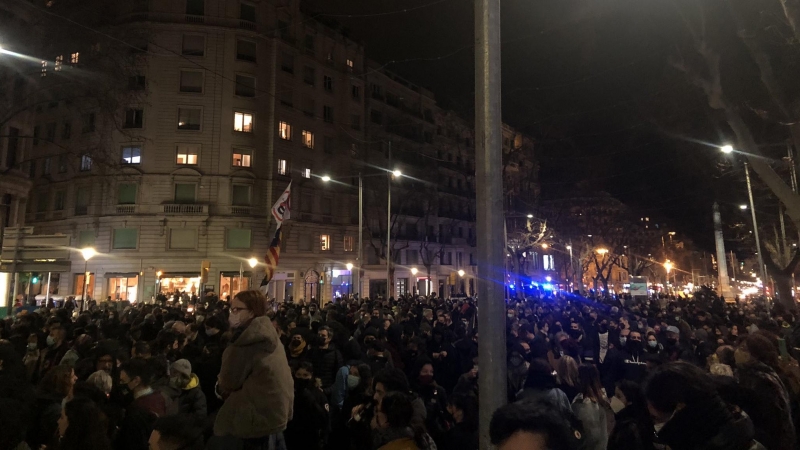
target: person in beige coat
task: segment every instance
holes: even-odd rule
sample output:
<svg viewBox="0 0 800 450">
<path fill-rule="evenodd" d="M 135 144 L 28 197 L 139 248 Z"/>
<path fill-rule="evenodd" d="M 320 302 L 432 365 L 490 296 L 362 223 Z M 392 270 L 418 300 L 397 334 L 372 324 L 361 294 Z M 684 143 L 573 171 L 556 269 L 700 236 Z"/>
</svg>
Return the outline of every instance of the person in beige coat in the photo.
<svg viewBox="0 0 800 450">
<path fill-rule="evenodd" d="M 230 344 L 223 353 L 221 370 L 218 378 L 217 389 L 224 399 L 224 403 L 217 415 L 214 425 L 214 434 L 219 442 L 225 442 L 224 448 L 279 450 L 285 448 L 282 434 L 293 414 L 294 386 L 291 371 L 277 332 L 266 314 L 267 298 L 259 291 L 245 291 L 237 294 L 231 302 L 229 321 L 234 334 Z"/>
</svg>

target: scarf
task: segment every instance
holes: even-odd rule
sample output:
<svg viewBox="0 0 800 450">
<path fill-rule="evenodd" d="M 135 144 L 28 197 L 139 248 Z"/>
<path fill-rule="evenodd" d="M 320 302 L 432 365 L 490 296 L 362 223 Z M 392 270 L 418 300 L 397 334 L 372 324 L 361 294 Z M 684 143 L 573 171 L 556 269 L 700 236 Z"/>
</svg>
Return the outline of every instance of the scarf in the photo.
<svg viewBox="0 0 800 450">
<path fill-rule="evenodd" d="M 290 348 L 290 353 L 292 357 L 299 357 L 304 350 L 306 346 L 307 342 L 302 342 L 300 345 L 294 348 Z"/>
</svg>

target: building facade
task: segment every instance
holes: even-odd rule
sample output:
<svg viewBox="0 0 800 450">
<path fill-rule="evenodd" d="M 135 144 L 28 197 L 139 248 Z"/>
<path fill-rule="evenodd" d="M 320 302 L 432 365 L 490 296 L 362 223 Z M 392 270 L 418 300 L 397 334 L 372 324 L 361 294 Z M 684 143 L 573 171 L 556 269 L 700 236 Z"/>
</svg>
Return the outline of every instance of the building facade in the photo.
<svg viewBox="0 0 800 450">
<path fill-rule="evenodd" d="M 471 125 L 437 106 L 432 94 L 382 69 L 365 58 L 363 46 L 347 37 L 332 23 L 324 23 L 305 13 L 297 1 L 166 0 L 118 2 L 113 17 L 129 55 L 113 113 L 55 96 L 35 113 L 33 157 L 25 172 L 34 184 L 24 207 L 26 221 L 40 234 L 65 234 L 71 236 L 71 269 L 58 274 L 51 290 L 59 295 L 88 295 L 97 299 L 149 301 L 156 293 L 199 292 L 201 283 L 224 297 L 259 284 L 265 275 L 261 263 L 251 269 L 249 259 L 262 261 L 275 229 L 269 207 L 292 181 L 291 219 L 285 222 L 280 263 L 268 290 L 271 297 L 326 300 L 349 293 L 387 294 L 385 245 L 388 184 L 392 183 L 390 295 L 415 292 L 475 292 L 474 138 Z M 93 70 L 107 59 L 103 42 L 80 48 L 62 48 L 47 56 L 58 62 L 39 82 L 50 83 Z M 359 215 L 359 173 L 363 181 L 363 256 L 358 257 Z M 353 270 L 363 267 L 360 286 L 354 286 Z M 389 182 L 389 168 L 403 171 L 401 178 Z M 98 252 L 86 261 L 80 249 L 92 248 Z"/>
</svg>

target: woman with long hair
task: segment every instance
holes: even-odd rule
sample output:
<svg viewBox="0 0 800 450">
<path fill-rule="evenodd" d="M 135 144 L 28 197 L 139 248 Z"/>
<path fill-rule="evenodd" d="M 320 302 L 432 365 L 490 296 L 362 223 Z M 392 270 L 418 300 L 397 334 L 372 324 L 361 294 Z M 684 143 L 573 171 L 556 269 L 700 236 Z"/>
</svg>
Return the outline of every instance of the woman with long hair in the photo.
<svg viewBox="0 0 800 450">
<path fill-rule="evenodd" d="M 107 434 L 108 427 L 106 417 L 92 400 L 85 398 L 76 398 L 67 402 L 58 421 L 58 430 L 59 438 L 57 450 L 81 450 L 85 449 L 102 450 L 111 449 L 111 444 Z"/>
<path fill-rule="evenodd" d="M 66 399 L 71 397 L 74 384 L 78 380 L 71 366 L 59 365 L 47 372 L 37 387 L 36 398 L 33 410 L 34 415 L 33 420 L 29 429 L 27 442 L 34 448 L 49 444 L 55 437 L 59 415 L 61 414 L 62 404 Z"/>
<path fill-rule="evenodd" d="M 563 355 L 557 362 L 556 367 L 558 386 L 567 396 L 570 401 L 571 401 L 581 392 L 578 372 L 578 365 L 574 358 L 568 355 Z"/>
<path fill-rule="evenodd" d="M 569 400 L 564 392 L 557 387 L 555 372 L 547 361 L 543 359 L 533 359 L 529 368 L 528 377 L 526 378 L 523 391 L 519 394 L 518 399 L 522 400 L 539 401 L 544 401 L 565 413 L 571 411 Z"/>
<path fill-rule="evenodd" d="M 590 364 L 581 364 L 578 370 L 580 385 L 580 392 L 572 402 L 572 410 L 582 423 L 584 428 L 586 450 L 603 450 L 607 449 L 608 429 L 610 405 L 600 382 L 599 372 L 595 366 Z"/>
</svg>

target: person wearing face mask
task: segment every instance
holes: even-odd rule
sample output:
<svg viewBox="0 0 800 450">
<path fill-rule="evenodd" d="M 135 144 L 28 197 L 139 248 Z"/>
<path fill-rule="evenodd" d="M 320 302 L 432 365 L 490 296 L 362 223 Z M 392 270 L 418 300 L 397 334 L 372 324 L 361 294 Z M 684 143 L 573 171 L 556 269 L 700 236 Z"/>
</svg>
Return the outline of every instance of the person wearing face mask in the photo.
<svg viewBox="0 0 800 450">
<path fill-rule="evenodd" d="M 648 354 L 655 355 L 660 355 L 663 350 L 663 346 L 659 343 L 656 336 L 654 332 L 647 332 L 647 341 L 646 345 L 645 350 Z"/>
<path fill-rule="evenodd" d="M 307 361 L 295 363 L 294 374 L 294 393 L 293 418 L 288 424 L 284 435 L 287 448 L 292 449 L 301 449 L 320 450 L 329 428 L 329 407 L 327 399 L 320 389 L 314 385 L 314 377 L 313 366 Z"/>
<path fill-rule="evenodd" d="M 222 355 L 226 342 L 224 336 L 225 323 L 217 315 L 213 315 L 206 318 L 203 329 L 199 332 L 204 334 L 204 342 L 201 353 L 197 359 L 193 361 L 192 367 L 200 382 L 200 387 L 207 401 L 207 410 L 209 415 L 213 414 L 221 407 L 223 402 L 216 396 L 215 391 L 216 380 L 221 368 L 222 360 Z"/>
<path fill-rule="evenodd" d="M 285 448 L 282 433 L 292 415 L 294 392 L 292 375 L 284 349 L 279 340 L 278 335 L 266 313 L 267 299 L 259 290 L 238 292 L 231 302 L 229 322 L 233 333 L 231 343 L 225 350 L 222 357 L 222 365 L 218 378 L 218 391 L 225 401 L 217 414 L 214 426 L 214 444 L 208 448 L 230 448 L 241 443 L 252 446 L 275 446 L 280 449 Z"/>
<path fill-rule="evenodd" d="M 432 362 L 427 359 L 421 359 L 417 364 L 417 368 L 415 372 L 417 375 L 412 383 L 412 390 L 417 393 L 424 404 L 426 409 L 426 416 L 425 425 L 428 432 L 435 442 L 440 445 L 443 445 L 443 440 L 447 427 L 446 413 L 445 408 L 447 404 L 447 397 L 444 389 L 434 380 L 434 367 Z"/>
<path fill-rule="evenodd" d="M 152 388 L 151 384 L 153 380 L 153 369 L 149 360 L 137 359 L 131 359 L 120 367 L 119 381 L 120 397 L 124 398 L 131 397 L 131 403 L 126 407 L 124 419 L 120 422 L 120 428 L 115 440 L 114 448 L 122 450 L 141 450 L 147 448 L 150 435 L 154 424 L 157 419 L 166 415 L 168 408 L 167 401 L 161 392 Z"/>
<path fill-rule="evenodd" d="M 192 372 L 192 367 L 190 362 L 185 359 L 180 359 L 171 364 L 170 371 L 170 384 L 175 388 L 181 390 L 177 400 L 179 413 L 193 416 L 199 419 L 205 419 L 207 416 L 207 406 L 206 397 L 200 387 L 198 376 Z"/>
<path fill-rule="evenodd" d="M 67 334 L 68 332 L 66 323 L 55 322 L 50 325 L 48 334 L 46 340 L 47 348 L 40 357 L 37 380 L 44 376 L 48 371 L 59 364 L 69 349 L 69 344 L 67 340 Z"/>
<path fill-rule="evenodd" d="M 694 365 L 680 361 L 667 364 L 657 369 L 647 381 L 644 390 L 649 412 L 653 419 L 656 440 L 674 450 L 689 449 L 720 450 L 762 450 L 766 448 L 755 440 L 753 425 L 748 417 L 729 408 L 720 396 L 710 375 Z M 795 447 L 775 447 L 789 449 Z"/>
</svg>

